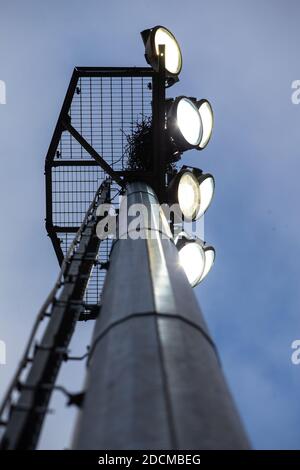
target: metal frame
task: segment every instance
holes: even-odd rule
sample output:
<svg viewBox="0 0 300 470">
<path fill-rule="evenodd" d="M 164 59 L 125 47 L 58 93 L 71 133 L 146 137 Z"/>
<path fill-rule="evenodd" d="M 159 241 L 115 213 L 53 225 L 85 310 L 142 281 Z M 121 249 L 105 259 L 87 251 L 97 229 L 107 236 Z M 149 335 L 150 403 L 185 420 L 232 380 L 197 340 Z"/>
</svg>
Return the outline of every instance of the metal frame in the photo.
<svg viewBox="0 0 300 470">
<path fill-rule="evenodd" d="M 165 97 L 165 47 L 164 45 L 159 45 L 158 72 L 154 73 L 153 84 L 153 163 L 153 169 L 152 186 L 156 193 L 160 203 L 166 202 L 166 194 L 165 190 L 166 186 L 165 163 L 166 159 L 165 148 L 165 136 L 166 132 L 165 127 Z"/>
<path fill-rule="evenodd" d="M 71 79 L 63 104 L 47 154 L 45 162 L 45 174 L 46 196 L 46 224 L 45 224 L 47 232 L 52 242 L 60 266 L 62 264 L 64 256 L 61 248 L 60 243 L 53 225 L 52 208 L 52 164 L 59 141 L 60 138 L 63 131 L 63 120 L 66 119 L 76 87 L 79 77 L 77 68 L 75 68 L 72 75 Z"/>
<path fill-rule="evenodd" d="M 121 187 L 125 185 L 125 180 L 123 176 L 114 171 L 86 140 L 74 129 L 70 122 L 69 112 L 72 100 L 78 84 L 78 80 L 82 77 L 148 77 L 152 79 L 158 75 L 149 67 L 75 67 L 71 79 L 63 104 L 45 160 L 46 204 L 46 229 L 54 248 L 59 264 L 61 265 L 64 257 L 59 238 L 57 234 L 63 230 L 53 224 L 52 205 L 52 168 L 60 166 L 76 167 L 77 166 L 99 166 L 113 178 Z M 92 157 L 94 161 L 77 160 L 73 161 L 55 161 L 55 155 L 63 130 L 68 130 L 73 136 L 85 149 Z M 153 91 L 153 106 L 156 110 L 159 97 L 155 97 L 156 93 L 156 87 Z M 127 176 L 129 180 L 138 177 L 131 172 Z M 74 227 L 70 232 L 76 232 L 79 227 Z"/>
</svg>

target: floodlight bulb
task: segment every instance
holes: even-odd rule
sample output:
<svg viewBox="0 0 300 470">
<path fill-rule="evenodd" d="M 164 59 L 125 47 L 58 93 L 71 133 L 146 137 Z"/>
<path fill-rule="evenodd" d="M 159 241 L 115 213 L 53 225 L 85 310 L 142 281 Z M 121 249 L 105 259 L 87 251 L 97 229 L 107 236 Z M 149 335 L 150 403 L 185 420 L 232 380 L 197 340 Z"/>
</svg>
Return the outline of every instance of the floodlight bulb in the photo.
<svg viewBox="0 0 300 470">
<path fill-rule="evenodd" d="M 159 52 L 159 45 L 165 45 L 165 66 L 166 70 L 172 74 L 176 75 L 180 72 L 182 64 L 182 57 L 181 53 L 180 48 L 175 38 L 172 33 L 165 28 L 159 27 L 155 33 L 154 39 L 156 55 L 158 56 Z"/>
<path fill-rule="evenodd" d="M 192 287 L 196 286 L 199 283 L 203 273 L 205 265 L 205 257 L 203 249 L 200 245 L 194 242 L 189 242 L 182 247 L 179 251 L 179 260 L 180 264 L 184 270 L 189 282 Z"/>
<path fill-rule="evenodd" d="M 201 139 L 202 133 L 202 123 L 199 111 L 193 102 L 187 98 L 183 97 L 179 101 L 177 105 L 177 124 L 182 135 L 189 145 L 195 146 L 199 145 Z"/>
<path fill-rule="evenodd" d="M 198 182 L 195 176 L 191 172 L 187 171 L 182 174 L 182 175 L 179 181 L 178 186 L 178 195 L 177 193 L 178 203 L 181 211 L 186 220 L 193 220 L 198 213 L 200 209 L 200 187 Z"/>
</svg>

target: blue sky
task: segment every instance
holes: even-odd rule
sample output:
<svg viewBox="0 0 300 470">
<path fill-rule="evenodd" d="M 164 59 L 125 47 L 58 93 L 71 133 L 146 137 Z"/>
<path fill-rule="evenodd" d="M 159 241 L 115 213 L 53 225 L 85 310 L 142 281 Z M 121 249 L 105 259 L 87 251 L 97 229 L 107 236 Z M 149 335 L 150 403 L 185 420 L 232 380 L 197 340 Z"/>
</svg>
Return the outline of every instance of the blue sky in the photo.
<svg viewBox="0 0 300 470">
<path fill-rule="evenodd" d="M 215 114 L 214 136 L 205 152 L 186 152 L 183 161 L 213 173 L 216 179 L 216 197 L 205 219 L 206 238 L 217 248 L 217 260 L 213 270 L 196 292 L 213 337 L 218 347 L 227 378 L 252 442 L 255 448 L 299 448 L 300 390 L 300 368 L 291 363 L 291 341 L 300 339 L 299 236 L 300 106 L 291 103 L 291 82 L 300 78 L 298 43 L 300 39 L 299 25 L 300 5 L 296 0 L 210 1 L 127 1 L 113 0 L 109 2 L 66 0 L 11 2 L 0 1 L 0 79 L 5 81 L 7 89 L 7 105 L 0 105 L 0 203 L 2 219 L 0 237 L 0 339 L 7 343 L 7 366 L 0 366 L 0 395 L 2 395 L 20 357 L 36 313 L 53 283 L 58 271 L 57 261 L 44 228 L 45 207 L 43 166 L 45 155 L 74 65 L 106 66 L 144 66 L 143 45 L 138 33 L 147 27 L 161 23 L 173 31 L 182 47 L 183 67 L 179 83 L 170 90 L 170 96 L 183 94 L 211 99 Z M 64 408 L 64 398 L 55 393 L 52 405 L 58 411 L 47 420 L 40 444 L 41 448 L 68 448 L 76 411 Z M 81 388 L 83 367 L 77 364 L 64 367 L 60 378 L 72 391 Z M 89 340 L 91 326 L 79 325 L 71 353 L 81 354 Z"/>
</svg>

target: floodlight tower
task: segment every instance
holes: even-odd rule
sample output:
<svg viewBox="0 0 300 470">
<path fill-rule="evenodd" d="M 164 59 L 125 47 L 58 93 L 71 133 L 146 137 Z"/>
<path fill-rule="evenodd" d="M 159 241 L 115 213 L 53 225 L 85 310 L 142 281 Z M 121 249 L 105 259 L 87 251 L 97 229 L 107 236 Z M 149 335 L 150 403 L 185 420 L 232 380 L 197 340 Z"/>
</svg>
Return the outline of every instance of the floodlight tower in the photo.
<svg viewBox="0 0 300 470">
<path fill-rule="evenodd" d="M 184 233 L 179 234 L 175 241 L 163 212 L 156 210 L 158 203 L 178 203 L 179 210 L 190 220 L 198 219 L 210 205 L 214 189 L 214 178 L 200 170 L 184 168 L 176 174 L 167 188 L 166 165 L 171 157 L 191 148 L 203 149 L 209 141 L 213 124 L 213 114 L 209 101 L 180 97 L 167 104 L 165 98 L 165 87 L 176 83 L 182 64 L 180 48 L 173 34 L 164 27 L 158 26 L 142 33 L 147 60 L 153 69 L 153 169 L 147 179 L 138 174 L 126 187 L 128 208 L 126 229 L 122 230 L 113 246 L 102 300 L 91 346 L 85 385 L 86 394 L 77 424 L 74 441 L 74 449 L 247 449 L 249 444 L 223 376 L 215 346 L 206 326 L 191 287 L 202 281 L 214 262 L 215 250 L 200 240 L 193 239 Z M 144 217 L 140 225 L 141 238 L 132 239 L 130 235 L 130 209 L 137 203 L 142 203 L 150 217 Z"/>
<path fill-rule="evenodd" d="M 175 84 L 182 67 L 182 58 L 179 45 L 172 33 L 164 27 L 157 26 L 142 32 L 146 59 L 150 67 L 75 67 L 48 151 L 45 164 L 46 194 L 46 228 L 61 268 L 57 281 L 39 312 L 22 359 L 0 408 L 0 427 L 4 429 L 0 447 L 4 449 L 32 449 L 36 448 L 52 394 L 57 390 L 68 396 L 68 403 L 80 407 L 73 445 L 74 449 L 247 449 L 249 444 L 223 375 L 215 346 L 203 318 L 192 289 L 203 281 L 214 263 L 215 249 L 201 240 L 183 231 L 182 220 L 195 221 L 206 212 L 213 198 L 215 183 L 213 176 L 197 168 L 183 166 L 179 171 L 176 165 L 185 151 L 190 149 L 203 150 L 209 142 L 213 126 L 213 110 L 208 100 L 184 96 L 166 100 L 166 88 Z M 97 319 L 88 356 L 88 367 L 84 390 L 73 394 L 56 382 L 62 363 L 74 359 L 69 353 L 69 345 L 78 321 L 89 321 Z M 115 207 L 119 233 L 114 241 L 99 237 L 98 225 L 105 217 L 102 210 L 105 202 Z M 131 225 L 135 203 L 143 206 L 139 223 L 139 237 L 132 237 Z M 174 207 L 174 213 L 167 217 L 161 206 Z M 125 196 L 119 205 L 117 197 L 120 193 Z M 43 335 L 39 330 L 44 325 Z"/>
</svg>

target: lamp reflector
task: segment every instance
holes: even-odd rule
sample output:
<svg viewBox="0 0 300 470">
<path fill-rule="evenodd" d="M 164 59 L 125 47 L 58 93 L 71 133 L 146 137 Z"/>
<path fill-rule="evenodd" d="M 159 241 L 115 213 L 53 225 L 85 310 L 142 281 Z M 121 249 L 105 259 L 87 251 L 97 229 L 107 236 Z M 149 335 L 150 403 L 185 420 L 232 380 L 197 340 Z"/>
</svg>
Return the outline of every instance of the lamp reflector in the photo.
<svg viewBox="0 0 300 470">
<path fill-rule="evenodd" d="M 199 144 L 199 149 L 201 150 L 205 148 L 210 140 L 213 128 L 214 121 L 213 112 L 211 105 L 208 100 L 203 99 L 198 102 L 198 107 L 202 122 L 203 132 L 201 140 Z"/>
<path fill-rule="evenodd" d="M 186 220 L 192 221 L 197 215 L 200 209 L 200 187 L 196 177 L 189 171 L 185 171 L 181 176 L 178 183 L 177 197 L 179 206 Z"/>
<path fill-rule="evenodd" d="M 200 282 L 205 266 L 205 257 L 203 249 L 199 244 L 194 241 L 190 241 L 185 244 L 179 251 L 179 261 L 181 265 L 185 272 L 189 282 L 192 287 L 196 286 Z"/>
<path fill-rule="evenodd" d="M 177 41 L 172 33 L 167 29 L 163 27 L 158 27 L 155 32 L 154 38 L 155 50 L 157 57 L 159 53 L 159 45 L 165 45 L 165 67 L 167 71 L 174 75 L 176 75 L 180 73 L 182 65 L 182 57 L 180 48 Z"/>
<path fill-rule="evenodd" d="M 204 270 L 201 277 L 200 282 L 204 279 L 211 269 L 214 263 L 215 259 L 215 251 L 213 247 L 211 246 L 204 246 L 205 263 Z"/>
<path fill-rule="evenodd" d="M 211 269 L 215 260 L 215 249 L 211 246 L 206 246 L 204 241 L 197 237 L 193 238 L 184 231 L 181 231 L 175 239 L 175 244 L 178 250 L 179 260 L 180 265 L 182 266 L 192 287 L 194 287 L 200 283 L 204 279 Z"/>
<path fill-rule="evenodd" d="M 177 123 L 180 131 L 184 138 L 190 145 L 195 146 L 200 144 L 201 137 L 202 133 L 202 125 L 201 118 L 199 112 L 197 108 L 192 101 L 187 98 L 182 97 L 178 103 L 177 108 Z"/>
<path fill-rule="evenodd" d="M 206 211 L 210 205 L 213 197 L 214 193 L 215 184 L 213 176 L 209 174 L 204 174 L 198 179 L 200 179 L 199 183 L 200 193 L 200 204 L 199 211 L 197 215 L 197 218 L 201 217 Z"/>
</svg>

